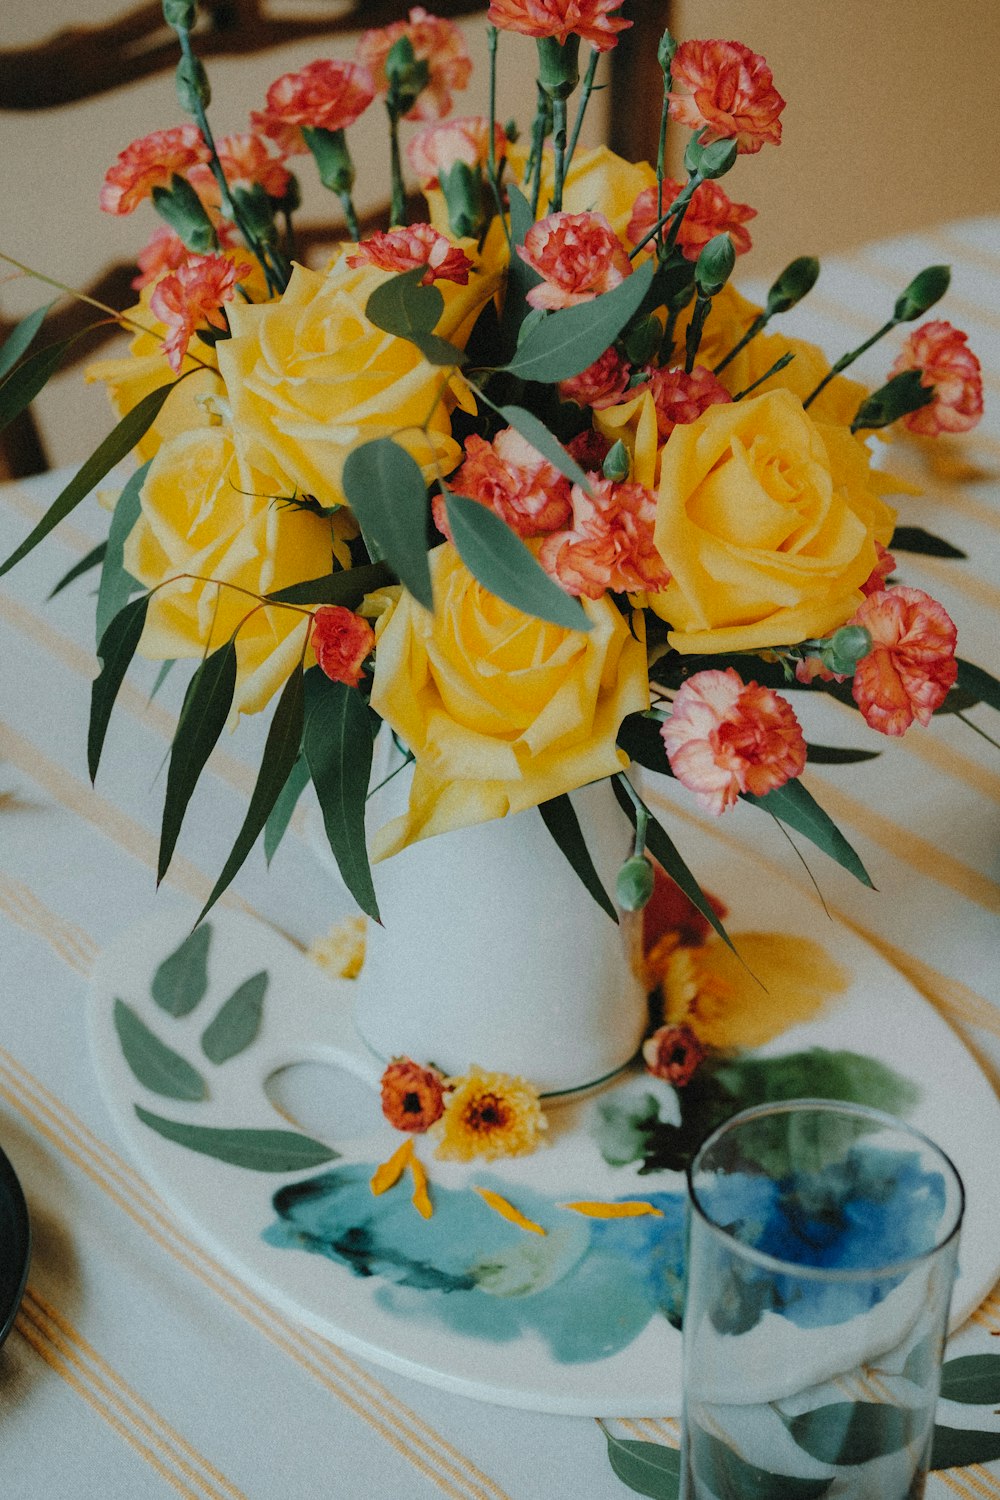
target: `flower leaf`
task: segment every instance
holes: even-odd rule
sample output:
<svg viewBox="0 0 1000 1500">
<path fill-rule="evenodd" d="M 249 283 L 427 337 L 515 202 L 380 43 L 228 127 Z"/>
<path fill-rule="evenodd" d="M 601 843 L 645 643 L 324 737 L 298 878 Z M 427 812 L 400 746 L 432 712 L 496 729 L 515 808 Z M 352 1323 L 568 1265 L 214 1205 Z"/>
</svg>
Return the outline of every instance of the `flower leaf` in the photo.
<svg viewBox="0 0 1000 1500">
<path fill-rule="evenodd" d="M 409 338 L 429 363 L 436 366 L 462 366 L 468 361 L 465 353 L 449 341 L 433 333 L 415 333 Z"/>
<path fill-rule="evenodd" d="M 368 542 L 383 556 L 416 599 L 428 609 L 433 609 L 433 597 L 427 554 L 427 529 L 428 507 L 426 487 L 420 468 L 410 454 L 390 438 L 378 438 L 350 451 L 343 469 L 344 492 Z"/>
<path fill-rule="evenodd" d="M 806 837 L 869 888 L 875 888 L 859 856 L 830 818 L 798 779 L 793 779 L 762 797 L 749 793 L 740 793 L 743 800 L 771 812 L 775 817 Z"/>
<path fill-rule="evenodd" d="M 204 1079 L 184 1058 L 160 1041 L 133 1009 L 117 998 L 114 1005 L 114 1023 L 125 1059 L 137 1080 L 151 1091 L 166 1097 L 191 1101 L 205 1099 L 207 1091 Z"/>
<path fill-rule="evenodd" d="M 501 416 L 528 441 L 562 474 L 572 482 L 578 484 L 589 493 L 589 482 L 586 474 L 570 455 L 550 430 L 532 413 L 517 405 L 508 405 L 500 408 Z"/>
<path fill-rule="evenodd" d="M 114 465 L 124 459 L 152 424 L 177 382 L 170 382 L 150 392 L 122 419 L 83 465 L 28 536 L 0 566 L 0 576 L 7 572 L 29 552 L 94 489 Z M 0 388 L 0 428 L 3 424 L 4 395 L 11 382 L 20 376 L 31 361 L 27 361 Z"/>
<path fill-rule="evenodd" d="M 34 340 L 46 315 L 54 303 L 49 303 L 35 310 L 14 326 L 0 349 L 0 381 L 8 374 L 27 351 Z"/>
<path fill-rule="evenodd" d="M 968 554 L 947 541 L 918 526 L 897 526 L 893 534 L 891 545 L 892 549 L 915 554 L 950 559 L 963 560 L 967 559 Z"/>
<path fill-rule="evenodd" d="M 276 801 L 287 781 L 298 755 L 302 736 L 304 691 L 302 671 L 296 666 L 285 684 L 269 727 L 261 765 L 244 822 L 227 862 L 198 918 L 200 922 L 234 878 L 264 827 Z"/>
<path fill-rule="evenodd" d="M 304 757 L 300 754 L 268 818 L 264 832 L 264 846 L 266 862 L 270 864 L 285 833 L 301 794 L 310 778 L 308 765 Z"/>
<path fill-rule="evenodd" d="M 151 992 L 154 1002 L 168 1014 L 176 1018 L 190 1014 L 203 999 L 208 987 L 207 962 L 212 930 L 211 924 L 206 923 L 189 933 L 175 951 L 161 962 L 152 979 Z"/>
<path fill-rule="evenodd" d="M 790 1418 L 782 1416 L 787 1430 L 799 1447 L 823 1463 L 848 1466 L 866 1463 L 875 1458 L 897 1452 L 912 1439 L 912 1416 L 906 1409 L 885 1403 L 843 1401 L 820 1407 Z"/>
<path fill-rule="evenodd" d="M 136 1105 L 135 1112 L 141 1122 L 165 1138 L 194 1151 L 245 1169 L 263 1172 L 281 1173 L 313 1167 L 335 1159 L 339 1154 L 318 1141 L 297 1132 L 279 1129 L 214 1128 L 188 1124 L 163 1118 Z"/>
<path fill-rule="evenodd" d="M 617 738 L 617 744 L 631 759 L 644 768 L 662 775 L 673 776 L 658 722 L 641 712 L 628 715 L 621 723 Z"/>
<path fill-rule="evenodd" d="M 811 764 L 850 764 L 864 762 L 878 757 L 882 752 L 807 743 L 807 761 Z"/>
<path fill-rule="evenodd" d="M 149 467 L 148 461 L 129 477 L 116 503 L 109 530 L 99 586 L 96 614 L 96 634 L 99 641 L 111 619 L 128 601 L 131 595 L 142 586 L 124 569 L 123 555 L 125 540 L 140 516 L 140 491 Z"/>
<path fill-rule="evenodd" d="M 201 1040 L 202 1051 L 212 1063 L 219 1065 L 242 1052 L 256 1039 L 261 1025 L 264 1001 L 269 981 L 268 971 L 260 971 L 242 983 L 224 1003 L 214 1018 L 204 1030 Z"/>
<path fill-rule="evenodd" d="M 445 490 L 446 510 L 455 545 L 465 564 L 486 589 L 516 609 L 567 629 L 590 631 L 592 625 L 581 605 L 550 578 L 518 536 L 492 510 L 467 497 L 453 494 Z"/>
<path fill-rule="evenodd" d="M 92 687 L 90 716 L 88 732 L 88 763 L 91 780 L 95 779 L 112 710 L 123 680 L 142 635 L 150 596 L 145 593 L 124 607 L 110 622 L 97 648 L 103 666 Z"/>
<path fill-rule="evenodd" d="M 940 1394 L 941 1398 L 968 1404 L 994 1405 L 1000 1402 L 1000 1355 L 971 1355 L 949 1360 L 942 1365 Z"/>
<path fill-rule="evenodd" d="M 1000 1458 L 1000 1431 L 981 1431 L 951 1428 L 935 1425 L 929 1468 L 936 1470 L 991 1462 Z"/>
<path fill-rule="evenodd" d="M 756 1497 L 766 1496 L 768 1500 L 818 1500 L 827 1493 L 833 1481 L 829 1478 L 809 1478 L 771 1473 L 747 1462 L 726 1444 L 693 1423 L 690 1429 L 691 1450 L 690 1463 L 705 1489 L 728 1500 L 752 1500 Z"/>
<path fill-rule="evenodd" d="M 171 746 L 157 867 L 157 884 L 163 879 L 171 860 L 189 802 L 202 771 L 224 728 L 232 705 L 237 678 L 236 640 L 234 636 L 200 663 L 188 686 Z"/>
<path fill-rule="evenodd" d="M 614 905 L 604 888 L 589 851 L 575 810 L 568 795 L 562 794 L 538 805 L 538 810 L 550 834 L 591 896 L 617 925 L 619 919 Z"/>
<path fill-rule="evenodd" d="M 63 575 L 46 598 L 50 600 L 81 576 L 102 564 L 106 553 L 107 543 L 102 541 L 90 551 Z"/>
<path fill-rule="evenodd" d="M 609 1460 L 614 1473 L 623 1483 L 634 1491 L 653 1500 L 678 1500 L 681 1471 L 679 1450 L 659 1443 L 618 1439 L 605 1430 Z"/>
<path fill-rule="evenodd" d="M 267 600 L 271 602 L 306 605 L 338 604 L 355 609 L 366 594 L 398 580 L 385 562 L 377 562 L 357 567 L 339 570 L 315 579 L 290 585 L 266 595 Z"/>
<path fill-rule="evenodd" d="M 512 245 L 501 327 L 502 348 L 512 352 L 516 348 L 519 328 L 532 309 L 526 300 L 527 291 L 542 281 L 540 274 L 517 254 L 516 247 L 524 242 L 525 237 L 533 222 L 531 207 L 526 197 L 515 184 L 510 184 L 507 189 L 510 212 L 510 229 Z"/>
<path fill-rule="evenodd" d="M 421 266 L 392 277 L 374 290 L 368 298 L 365 311 L 368 321 L 389 334 L 415 342 L 418 336 L 432 333 L 444 309 L 444 298 L 435 285 L 421 286 L 427 268 Z"/>
<path fill-rule="evenodd" d="M 372 737 L 367 706 L 357 690 L 327 679 L 317 666 L 306 674 L 308 708 L 302 748 L 318 795 L 328 841 L 346 886 L 362 910 L 376 921 L 380 920 L 366 847 L 364 813 L 371 768 Z"/>
<path fill-rule="evenodd" d="M 588 302 L 550 314 L 526 336 L 504 369 L 525 380 L 553 383 L 579 374 L 603 354 L 641 306 L 653 278 L 653 266 L 651 260 L 642 265 L 616 287 Z"/>
<path fill-rule="evenodd" d="M 69 347 L 70 341 L 66 340 L 43 348 L 35 352 L 7 374 L 0 385 L 0 431 L 7 427 L 31 402 L 59 367 Z"/>
<path fill-rule="evenodd" d="M 974 702 L 984 702 L 1000 712 L 1000 681 L 984 670 L 972 663 L 959 658 L 958 665 L 957 688 L 971 696 Z"/>
</svg>

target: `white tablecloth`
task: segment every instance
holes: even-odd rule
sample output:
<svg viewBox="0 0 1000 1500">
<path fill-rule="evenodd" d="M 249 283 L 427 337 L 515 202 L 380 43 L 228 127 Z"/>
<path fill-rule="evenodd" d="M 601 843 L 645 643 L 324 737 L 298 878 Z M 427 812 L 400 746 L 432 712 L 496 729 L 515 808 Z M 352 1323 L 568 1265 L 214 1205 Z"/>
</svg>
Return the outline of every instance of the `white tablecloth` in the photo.
<svg viewBox="0 0 1000 1500">
<path fill-rule="evenodd" d="M 537 1415 L 470 1402 L 361 1363 L 269 1308 L 193 1243 L 124 1156 L 97 1092 L 86 1045 L 85 978 L 97 951 L 130 921 L 155 908 L 154 871 L 164 760 L 178 705 L 179 682 L 147 701 L 154 672 L 130 674 L 119 702 L 95 791 L 84 764 L 90 680 L 95 666 L 89 579 L 44 602 L 55 581 L 101 537 L 103 516 L 91 501 L 0 585 L 0 791 L 11 795 L 0 813 L 0 913 L 3 1021 L 0 1036 L 0 1142 L 21 1176 L 31 1208 L 36 1244 L 28 1293 L 15 1330 L 0 1354 L 0 1490 L 14 1500 L 142 1500 L 174 1494 L 230 1500 L 325 1496 L 473 1500 L 618 1500 L 629 1492 L 608 1467 L 604 1434 L 594 1420 Z M 995 1077 L 1000 1069 L 1000 755 L 971 728 L 950 717 L 911 734 L 864 767 L 822 767 L 806 779 L 858 848 L 879 890 L 867 893 L 824 861 L 823 884 L 830 906 L 871 938 L 947 1016 Z M 955 278 L 941 314 L 966 329 L 984 367 L 988 415 L 972 438 L 936 449 L 922 475 L 925 495 L 901 501 L 902 520 L 944 535 L 969 553 L 966 563 L 899 556 L 899 576 L 940 598 L 959 624 L 961 654 L 997 673 L 1000 612 L 1000 224 L 975 220 L 887 243 L 826 264 L 818 288 L 784 325 L 838 354 L 883 321 L 908 276 L 930 262 L 951 262 Z M 187 894 L 203 899 L 226 855 L 246 802 L 261 727 L 252 725 L 217 753 L 194 804 L 168 881 Z M 305 942 L 329 925 L 323 877 L 295 829 L 269 878 L 258 851 L 238 879 L 231 895 Z M 48 475 L 0 490 L 0 555 L 11 551 L 56 494 L 60 476 Z M 713 827 L 717 837 L 757 849 L 763 866 L 800 883 L 806 879 L 779 837 L 740 809 Z M 956 1350 L 999 1352 L 1000 1299 L 994 1294 L 953 1342 Z M 929 1493 L 1000 1497 L 1000 1478 L 980 1467 L 933 1477 Z M 618 1436 L 676 1443 L 675 1421 L 611 1423 Z M 892 353 L 879 345 L 859 367 L 862 378 L 879 384 Z M 841 744 L 872 743 L 847 712 L 831 722 Z M 952 1425 L 984 1425 L 981 1411 L 952 1407 L 941 1417 Z M 996 737 L 1000 716 L 977 707 L 972 722 Z M 902 444 L 891 456 L 916 472 L 925 461 Z"/>
</svg>

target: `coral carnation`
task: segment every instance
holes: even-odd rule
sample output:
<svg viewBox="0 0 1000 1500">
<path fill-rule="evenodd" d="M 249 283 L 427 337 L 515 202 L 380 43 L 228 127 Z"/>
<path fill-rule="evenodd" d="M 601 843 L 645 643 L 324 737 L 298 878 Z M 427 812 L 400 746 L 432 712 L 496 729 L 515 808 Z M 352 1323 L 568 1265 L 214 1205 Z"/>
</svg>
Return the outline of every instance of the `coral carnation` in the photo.
<svg viewBox="0 0 1000 1500">
<path fill-rule="evenodd" d="M 706 1055 L 706 1050 L 698 1038 L 688 1026 L 665 1025 L 657 1029 L 644 1043 L 642 1049 L 643 1058 L 649 1072 L 678 1088 L 684 1087 L 690 1080 Z"/>
<path fill-rule="evenodd" d="M 621 9 L 621 0 L 491 0 L 487 20 L 496 27 L 538 39 L 553 38 L 564 45 L 571 35 L 579 37 L 599 51 L 608 51 L 616 45 L 619 33 L 634 24 L 613 13 Z"/>
<path fill-rule="evenodd" d="M 498 432 L 491 445 L 473 433 L 466 441 L 464 462 L 450 482 L 452 490 L 475 500 L 491 509 L 521 537 L 536 536 L 565 526 L 571 515 L 570 482 L 512 427 Z M 434 516 L 439 529 L 450 538 L 443 502 L 437 497 L 434 503 Z"/>
<path fill-rule="evenodd" d="M 397 22 L 385 27 L 366 31 L 359 40 L 356 56 L 371 70 L 378 94 L 385 94 L 388 90 L 386 63 L 393 46 L 404 36 L 410 40 L 416 61 L 426 61 L 429 69 L 428 82 L 405 118 L 413 120 L 436 119 L 448 114 L 452 106 L 452 90 L 465 90 L 470 77 L 472 65 L 462 32 L 454 22 L 431 15 L 421 5 L 410 9 L 408 20 Z"/>
<path fill-rule="evenodd" d="M 623 400 L 628 387 L 632 371 L 631 365 L 612 345 L 594 362 L 578 375 L 559 383 L 558 389 L 561 399 L 596 409 L 602 409 L 619 404 Z"/>
<path fill-rule="evenodd" d="M 290 175 L 282 161 L 270 151 L 261 136 L 248 132 L 221 138 L 217 144 L 219 159 L 229 188 L 249 188 L 258 183 L 271 199 L 282 199 L 288 190 Z M 217 208 L 221 206 L 220 189 L 210 166 L 203 163 L 192 168 L 188 175 L 206 206 Z"/>
<path fill-rule="evenodd" d="M 857 664 L 853 680 L 852 694 L 868 725 L 887 735 L 901 735 L 915 719 L 925 727 L 957 678 L 956 627 L 942 605 L 917 588 L 897 587 L 869 595 L 849 622 L 866 628 L 873 638 L 873 650 Z"/>
<path fill-rule="evenodd" d="M 733 202 L 716 180 L 706 180 L 696 188 L 681 222 L 676 241 L 677 245 L 688 259 L 695 261 L 706 244 L 717 235 L 727 232 L 737 255 L 748 252 L 752 247 L 751 236 L 743 226 L 757 215 L 757 211 L 749 205 Z M 655 185 L 643 190 L 636 199 L 626 233 L 631 243 L 636 246 L 644 238 L 682 190 L 682 183 L 666 177 L 663 181 L 659 213 Z"/>
<path fill-rule="evenodd" d="M 535 1150 L 547 1125 L 536 1089 L 522 1078 L 500 1073 L 489 1073 L 473 1067 L 467 1075 L 449 1081 L 452 1090 L 447 1098 L 443 1115 L 435 1131 L 439 1141 L 435 1154 L 441 1159 L 466 1160 L 481 1157 L 489 1160 L 507 1156 L 527 1154 Z"/>
<path fill-rule="evenodd" d="M 460 162 L 471 168 L 481 167 L 487 162 L 489 147 L 489 122 L 482 116 L 454 117 L 439 124 L 429 125 L 413 136 L 406 149 L 410 166 L 424 188 L 437 186 L 441 175 Z M 507 145 L 507 138 L 502 126 L 497 123 L 494 138 L 496 162 L 503 158 Z"/>
<path fill-rule="evenodd" d="M 547 537 L 539 554 L 539 561 L 571 595 L 599 599 L 605 592 L 658 591 L 669 583 L 670 575 L 652 540 L 656 513 L 656 496 L 643 485 L 632 482 L 617 482 L 590 475 L 590 496 L 578 484 L 572 487 L 573 528 Z"/>
<path fill-rule="evenodd" d="M 381 1078 L 381 1100 L 383 1113 L 395 1129 L 415 1133 L 423 1133 L 440 1118 L 444 1109 L 444 1078 L 436 1069 L 421 1066 L 407 1057 L 395 1058 L 386 1068 Z"/>
<path fill-rule="evenodd" d="M 172 369 L 179 374 L 191 338 L 200 324 L 226 330 L 227 322 L 222 306 L 233 298 L 237 282 L 253 270 L 249 263 L 236 264 L 226 256 L 214 255 L 192 256 L 174 272 L 160 280 L 150 297 L 150 311 L 171 330 L 161 347 Z"/>
<path fill-rule="evenodd" d="M 806 763 L 806 744 L 792 707 L 776 693 L 753 682 L 745 684 L 734 669 L 700 671 L 682 684 L 673 701 L 671 716 L 660 729 L 674 775 L 690 790 L 705 809 L 717 815 L 733 805 L 741 792 L 762 796 L 800 774 Z"/>
<path fill-rule="evenodd" d="M 118 215 L 129 214 L 158 187 L 169 187 L 174 174 L 184 175 L 193 165 L 209 161 L 210 153 L 197 125 L 189 124 L 152 133 L 131 143 L 118 157 L 106 174 L 99 196 L 102 211 Z"/>
<path fill-rule="evenodd" d="M 910 431 L 928 436 L 969 431 L 978 424 L 983 411 L 983 392 L 980 362 L 967 345 L 967 335 L 946 321 L 940 320 L 927 323 L 912 331 L 889 372 L 891 377 L 915 369 L 921 372 L 921 384 L 934 389 L 934 401 L 904 416 L 903 423 Z"/>
<path fill-rule="evenodd" d="M 567 453 L 586 471 L 598 472 L 601 468 L 613 443 L 605 436 L 593 428 L 588 428 L 578 434 L 566 444 Z"/>
<path fill-rule="evenodd" d="M 877 559 L 876 565 L 867 579 L 861 586 L 862 592 L 867 596 L 885 589 L 889 578 L 896 568 L 896 558 L 876 538 L 875 543 Z"/>
<path fill-rule="evenodd" d="M 722 139 L 735 139 L 740 153 L 757 153 L 765 143 L 778 144 L 781 139 L 780 114 L 786 103 L 774 88 L 771 70 L 764 59 L 741 43 L 719 40 L 689 40 L 679 46 L 671 64 L 672 88 L 669 105 L 670 117 L 694 130 L 704 130 L 703 142 L 707 144 Z"/>
<path fill-rule="evenodd" d="M 307 149 L 301 135 L 302 126 L 337 131 L 352 125 L 371 103 L 375 94 L 374 80 L 368 68 L 355 63 L 330 59 L 318 59 L 296 72 L 281 75 L 267 90 L 265 110 L 251 114 L 251 121 L 255 129 L 276 143 L 283 154 L 300 154 Z"/>
<path fill-rule="evenodd" d="M 732 397 L 711 371 L 697 364 L 689 374 L 680 368 L 652 369 L 646 386 L 653 396 L 659 438 L 664 442 L 676 426 L 693 422 L 711 405 L 731 402 Z"/>
<path fill-rule="evenodd" d="M 420 284 L 429 285 L 436 280 L 449 280 L 465 287 L 473 263 L 467 254 L 428 223 L 418 223 L 384 232 L 378 232 L 358 244 L 356 253 L 347 257 L 347 265 L 357 268 L 369 263 L 387 271 L 404 272 L 423 266 L 427 268 Z"/>
<path fill-rule="evenodd" d="M 563 308 L 587 301 L 620 284 L 633 269 L 627 254 L 606 218 L 602 214 L 556 212 L 534 224 L 517 250 L 522 259 L 542 276 L 543 280 L 526 294 L 531 306 L 550 310 Z"/>
<path fill-rule="evenodd" d="M 311 643 L 318 665 L 330 679 L 354 687 L 358 686 L 362 673 L 362 664 L 375 647 L 375 633 L 369 622 L 345 607 L 336 604 L 317 608 L 313 621 Z"/>
</svg>

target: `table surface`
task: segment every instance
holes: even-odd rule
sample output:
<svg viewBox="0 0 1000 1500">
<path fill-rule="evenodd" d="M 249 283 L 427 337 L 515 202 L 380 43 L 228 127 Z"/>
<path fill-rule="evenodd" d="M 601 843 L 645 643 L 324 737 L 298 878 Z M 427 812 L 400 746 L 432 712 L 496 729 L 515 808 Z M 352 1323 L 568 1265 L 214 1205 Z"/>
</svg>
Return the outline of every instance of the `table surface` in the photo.
<svg viewBox="0 0 1000 1500">
<path fill-rule="evenodd" d="M 95 670 L 90 579 L 45 602 L 52 585 L 102 537 L 102 511 L 90 500 L 0 585 L 0 794 L 0 935 L 5 1016 L 0 1049 L 0 1143 L 20 1173 L 36 1236 L 27 1296 L 0 1360 L 3 1488 L 19 1500 L 50 1500 L 53 1495 L 135 1500 L 178 1494 L 210 1500 L 283 1500 L 295 1496 L 476 1500 L 617 1500 L 631 1492 L 613 1475 L 596 1421 L 521 1412 L 470 1402 L 362 1363 L 269 1308 L 193 1242 L 127 1160 L 96 1089 L 85 1034 L 86 977 L 98 951 L 131 921 L 155 909 L 154 871 L 164 756 L 174 727 L 181 684 L 171 682 L 149 703 L 154 671 L 138 664 L 120 696 L 95 791 L 84 769 L 89 682 Z M 858 848 L 879 890 L 868 893 L 826 862 L 821 879 L 829 906 L 875 944 L 950 1021 L 995 1081 L 1000 1075 L 1000 756 L 974 728 L 949 716 L 890 745 L 877 761 L 810 772 L 805 779 Z M 784 325 L 837 355 L 881 323 L 908 277 L 927 263 L 950 262 L 954 281 L 941 315 L 968 331 L 983 364 L 988 414 L 970 438 L 928 449 L 897 443 L 889 457 L 925 490 L 899 503 L 901 521 L 943 535 L 969 554 L 963 562 L 900 555 L 898 577 L 939 597 L 959 625 L 961 655 L 996 673 L 1000 595 L 1000 223 L 982 218 L 887 242 L 826 263 L 817 289 Z M 244 810 L 262 726 L 250 724 L 215 753 L 167 882 L 200 901 L 208 893 Z M 306 943 L 328 928 L 323 878 L 295 826 L 269 877 L 258 850 L 228 896 Z M 803 884 L 806 878 L 782 840 L 741 808 L 712 826 L 713 836 L 757 851 L 763 871 Z M 57 493 L 58 474 L 0 487 L 0 556 L 13 549 Z M 953 1340 L 953 1353 L 999 1352 L 1000 1296 L 994 1293 Z M 1000 1466 L 933 1475 L 929 1495 L 1000 1496 Z M 617 1436 L 677 1444 L 675 1420 L 609 1422 Z M 951 1426 L 1000 1426 L 1000 1417 L 951 1405 L 940 1416 Z M 872 746 L 873 736 L 847 711 L 836 722 L 837 743 Z M 872 385 L 880 382 L 894 350 L 880 345 L 857 368 Z M 990 709 L 973 709 L 971 723 L 996 738 L 1000 722 Z"/>
</svg>

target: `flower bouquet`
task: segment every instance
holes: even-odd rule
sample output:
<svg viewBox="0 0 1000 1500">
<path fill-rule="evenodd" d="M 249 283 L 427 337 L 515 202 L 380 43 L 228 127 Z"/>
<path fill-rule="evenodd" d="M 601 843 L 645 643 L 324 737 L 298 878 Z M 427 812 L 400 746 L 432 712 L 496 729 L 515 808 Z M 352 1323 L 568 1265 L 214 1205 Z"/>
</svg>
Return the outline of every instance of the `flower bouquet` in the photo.
<svg viewBox="0 0 1000 1500">
<path fill-rule="evenodd" d="M 626 773 L 631 764 L 672 775 L 715 815 L 741 799 L 765 810 L 867 882 L 860 857 L 798 779 L 810 753 L 789 694 L 831 693 L 891 737 L 959 701 L 1000 702 L 998 683 L 956 656 L 956 630 L 942 606 L 919 589 L 892 585 L 893 478 L 872 460 L 869 434 L 896 424 L 925 435 L 970 429 L 982 408 L 979 367 L 961 332 L 934 318 L 901 341 L 882 388 L 869 392 L 844 373 L 874 341 L 924 317 L 948 289 L 948 268 L 931 265 L 901 290 L 882 327 L 831 365 L 819 349 L 773 329 L 815 285 L 818 261 L 795 258 L 757 307 L 731 284 L 755 210 L 729 198 L 721 182 L 738 157 L 779 146 L 783 103 L 764 59 L 735 41 L 661 39 L 661 150 L 654 166 L 577 145 L 600 62 L 632 23 L 619 0 L 491 0 L 489 117 L 448 116 L 471 68 L 459 29 L 415 6 L 407 21 L 362 35 L 354 61 L 317 60 L 273 83 L 246 133 L 215 138 L 208 121 L 209 83 L 194 50 L 195 0 L 163 0 L 179 44 L 178 97 L 190 120 L 135 140 L 108 170 L 99 201 L 113 215 L 155 209 L 163 222 L 139 257 L 138 305 L 112 315 L 133 337 L 128 356 L 92 366 L 88 378 L 105 381 L 120 421 L 0 571 L 11 568 L 133 451 L 139 463 L 117 497 L 99 564 L 98 653 L 87 754 L 95 776 L 115 698 L 133 655 L 195 663 L 170 751 L 158 868 L 165 875 L 197 780 L 226 723 L 270 708 L 270 727 L 248 813 L 204 910 L 225 890 L 262 833 L 270 855 L 311 779 L 341 875 L 363 912 L 380 918 L 371 865 L 424 838 L 533 808 L 603 910 L 640 910 L 654 889 L 653 858 L 723 937 L 721 916 Z M 381 98 L 388 118 L 392 180 L 390 228 L 361 235 L 353 206 L 349 127 Z M 296 159 L 307 157 L 343 207 L 347 238 L 322 270 L 295 261 Z M 569 794 L 608 778 L 635 831 L 612 893 L 599 877 Z M 10 421 L 58 367 L 64 346 L 32 347 L 43 313 L 21 323 L 2 352 L 1 414 Z M 406 810 L 365 839 L 374 734 L 384 721 L 413 771 Z M 524 137 L 497 122 L 495 91 L 497 45 L 530 48 L 537 57 L 537 111 Z M 685 132 L 684 177 L 666 173 L 667 128 Z M 427 210 L 413 220 L 406 180 L 423 190 Z"/>
</svg>

